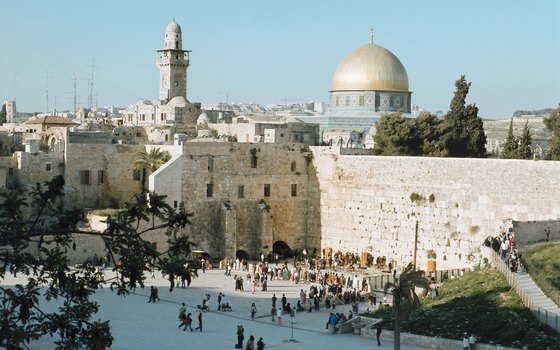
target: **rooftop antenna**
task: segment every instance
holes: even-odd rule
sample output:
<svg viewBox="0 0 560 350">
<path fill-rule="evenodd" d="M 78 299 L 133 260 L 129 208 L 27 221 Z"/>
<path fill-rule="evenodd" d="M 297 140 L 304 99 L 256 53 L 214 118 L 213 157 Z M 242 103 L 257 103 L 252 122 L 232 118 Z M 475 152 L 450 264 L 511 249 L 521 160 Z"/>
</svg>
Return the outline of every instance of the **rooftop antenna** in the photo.
<svg viewBox="0 0 560 350">
<path fill-rule="evenodd" d="M 50 70 L 49 69 L 45 69 L 44 71 L 45 77 L 45 91 L 46 101 L 45 112 L 48 113 L 49 113 L 49 74 Z"/>
<path fill-rule="evenodd" d="M 373 45 L 373 29 L 371 26 L 370 31 L 370 44 Z"/>
<path fill-rule="evenodd" d="M 89 81 L 89 87 L 88 102 L 88 106 L 90 110 L 93 108 L 93 104 L 94 86 L 94 70 L 96 66 L 95 65 L 95 60 L 92 61 L 91 77 Z"/>
<path fill-rule="evenodd" d="M 76 113 L 77 109 L 77 78 L 76 73 L 74 73 L 73 82 L 74 95 L 73 100 L 73 105 L 74 103 L 73 109 L 73 113 Z"/>
</svg>

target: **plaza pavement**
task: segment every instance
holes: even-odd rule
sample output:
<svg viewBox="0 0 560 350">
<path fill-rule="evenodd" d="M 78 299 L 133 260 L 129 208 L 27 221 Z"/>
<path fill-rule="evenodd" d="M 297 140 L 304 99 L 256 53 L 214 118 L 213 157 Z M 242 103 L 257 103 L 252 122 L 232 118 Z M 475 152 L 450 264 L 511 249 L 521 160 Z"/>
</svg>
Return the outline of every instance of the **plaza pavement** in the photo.
<svg viewBox="0 0 560 350">
<path fill-rule="evenodd" d="M 281 305 L 281 298 L 284 293 L 292 305 L 296 305 L 301 288 L 308 291 L 309 285 L 279 280 L 269 281 L 268 291 L 264 292 L 258 288 L 254 295 L 248 289 L 245 281 L 245 292 L 235 292 L 233 275 L 240 274 L 246 282 L 247 273 L 233 270 L 231 277 L 224 275 L 224 270 L 214 269 L 203 273 L 199 269 L 199 277 L 192 280 L 191 286 L 186 288 L 176 288 L 170 293 L 169 282 L 158 273 L 154 278 L 148 276 L 145 289 L 137 288 L 135 293 L 124 297 L 118 296 L 107 288 L 99 289 L 93 298 L 101 304 L 100 311 L 93 319 L 110 320 L 114 339 L 112 349 L 121 350 L 162 349 L 235 349 L 237 325 L 244 325 L 246 342 L 250 335 L 255 336 L 255 349 L 257 341 L 261 336 L 266 344 L 265 349 L 284 350 L 306 349 L 341 350 L 349 348 L 356 349 L 393 349 L 393 343 L 384 340 L 379 348 L 375 340 L 351 334 L 340 334 L 330 335 L 325 326 L 329 313 L 324 307 L 318 312 L 304 312 L 298 313 L 292 329 L 289 315 L 284 315 L 281 326 L 270 321 L 271 296 L 275 293 L 278 299 L 277 304 Z M 194 329 L 197 324 L 196 305 L 201 304 L 205 293 L 211 294 L 210 311 L 203 313 L 203 332 L 178 330 L 178 310 L 181 302 L 185 302 L 188 312 L 192 313 Z M 233 311 L 229 312 L 217 311 L 217 296 L 220 291 L 226 295 Z M 51 337 L 46 337 L 36 343 L 32 343 L 30 349 L 53 349 Z M 150 285 L 158 286 L 160 301 L 155 303 L 148 303 Z M 3 284 L 23 283 L 23 279 L 7 276 Z M 257 307 L 257 314 L 255 320 L 250 319 L 250 306 L 253 301 Z M 336 312 L 348 313 L 351 305 L 337 306 Z M 419 350 L 423 348 L 400 344 L 402 350 Z M 360 303 L 360 310 L 365 310 L 367 303 Z M 106 278 L 112 277 L 112 271 L 107 270 Z M 57 306 L 51 303 L 50 308 Z"/>
</svg>

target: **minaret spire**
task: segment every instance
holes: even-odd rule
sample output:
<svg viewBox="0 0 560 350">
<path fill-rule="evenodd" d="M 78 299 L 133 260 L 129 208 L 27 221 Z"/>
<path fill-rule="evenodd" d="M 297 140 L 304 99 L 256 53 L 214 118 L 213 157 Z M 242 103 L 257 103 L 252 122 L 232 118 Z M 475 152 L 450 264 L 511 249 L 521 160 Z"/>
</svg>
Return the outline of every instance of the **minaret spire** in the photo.
<svg viewBox="0 0 560 350">
<path fill-rule="evenodd" d="M 370 28 L 370 44 L 373 45 L 373 28 Z"/>
</svg>

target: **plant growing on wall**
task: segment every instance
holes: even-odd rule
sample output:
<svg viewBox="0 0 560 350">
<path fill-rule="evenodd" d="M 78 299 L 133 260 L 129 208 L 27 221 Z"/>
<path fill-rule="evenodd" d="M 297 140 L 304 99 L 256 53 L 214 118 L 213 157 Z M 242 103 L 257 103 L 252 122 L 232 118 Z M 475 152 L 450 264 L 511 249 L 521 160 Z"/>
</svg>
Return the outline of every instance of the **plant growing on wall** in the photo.
<svg viewBox="0 0 560 350">
<path fill-rule="evenodd" d="M 78 209 L 64 209 L 64 180 L 61 175 L 41 184 L 37 183 L 29 194 L 21 192 L 6 192 L 1 194 L 0 215 L 0 291 L 2 298 L 0 305 L 0 348 L 11 349 L 23 349 L 31 342 L 45 335 L 55 335 L 56 349 L 106 349 L 111 346 L 113 339 L 108 321 L 92 320 L 99 308 L 98 304 L 90 299 L 101 281 L 95 266 L 87 259 L 80 270 L 70 270 L 68 255 L 71 250 L 77 250 L 75 235 L 94 235 L 102 238 L 107 254 L 107 262 L 114 264 L 115 280 L 107 281 L 115 294 L 124 296 L 137 287 L 144 287 L 145 273 L 151 268 L 156 268 L 169 277 L 172 289 L 175 276 L 196 277 L 196 270 L 185 267 L 187 262 L 195 266 L 189 258 L 191 243 L 182 231 L 190 222 L 191 214 L 186 212 L 182 203 L 177 211 L 165 203 L 164 198 L 153 193 L 144 193 L 125 205 L 124 210 L 107 218 L 107 228 L 104 232 L 81 231 L 78 227 L 78 222 L 83 219 L 83 211 Z M 156 244 L 145 238 L 148 233 L 161 230 L 166 231 L 168 247 L 166 252 L 160 251 Z M 27 283 L 23 285 L 9 286 L 2 282 L 8 273 L 27 276 Z M 61 306 L 54 311 L 44 309 L 44 299 L 48 301 L 59 300 Z M 41 224 L 48 219 L 49 225 Z"/>
</svg>

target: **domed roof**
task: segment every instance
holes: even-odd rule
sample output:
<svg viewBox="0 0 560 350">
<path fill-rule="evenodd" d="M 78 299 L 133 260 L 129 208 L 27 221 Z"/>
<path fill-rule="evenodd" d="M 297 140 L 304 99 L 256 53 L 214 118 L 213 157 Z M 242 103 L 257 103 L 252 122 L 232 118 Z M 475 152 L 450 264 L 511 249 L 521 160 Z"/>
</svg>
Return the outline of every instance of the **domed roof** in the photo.
<svg viewBox="0 0 560 350">
<path fill-rule="evenodd" d="M 210 118 L 208 117 L 207 113 L 203 112 L 204 113 L 201 113 L 197 119 L 197 124 L 206 124 L 210 122 Z"/>
<path fill-rule="evenodd" d="M 187 105 L 188 103 L 187 99 L 183 96 L 174 96 L 167 104 L 167 106 L 174 107 L 183 107 Z"/>
<path fill-rule="evenodd" d="M 337 67 L 333 76 L 332 87 L 331 91 L 346 91 L 369 90 L 394 91 L 403 91 L 408 92 L 408 75 L 403 65 L 395 55 L 388 50 L 380 46 L 373 44 L 366 44 L 353 51 L 342 60 Z"/>
<path fill-rule="evenodd" d="M 178 23 L 174 22 L 176 21 L 174 19 L 171 23 L 170 22 L 166 28 L 166 32 L 182 33 L 181 32 L 181 28 Z"/>
</svg>

